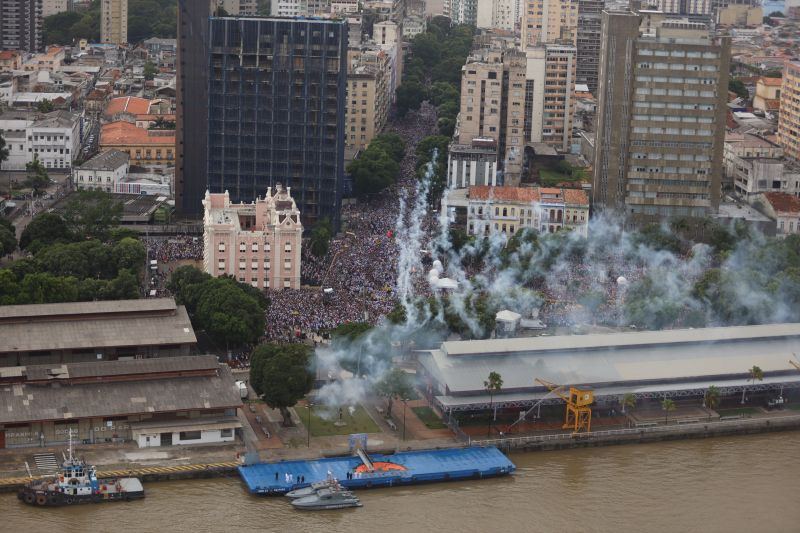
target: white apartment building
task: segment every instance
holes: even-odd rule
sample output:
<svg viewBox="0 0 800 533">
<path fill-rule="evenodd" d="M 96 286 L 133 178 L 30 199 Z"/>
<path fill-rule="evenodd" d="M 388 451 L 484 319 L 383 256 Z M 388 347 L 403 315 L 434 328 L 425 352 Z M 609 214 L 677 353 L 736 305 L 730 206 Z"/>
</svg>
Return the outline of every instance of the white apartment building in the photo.
<svg viewBox="0 0 800 533">
<path fill-rule="evenodd" d="M 26 164 L 37 158 L 47 168 L 67 169 L 71 167 L 80 145 L 79 132 L 80 119 L 78 115 L 65 111 L 56 111 L 43 115 L 24 112 L 8 112 L 0 116 L 0 129 L 9 149 L 9 159 L 2 164 L 4 170 L 25 170 Z"/>
<path fill-rule="evenodd" d="M 129 157 L 127 153 L 116 150 L 108 150 L 94 157 L 80 166 L 75 168 L 73 176 L 73 181 L 77 190 L 99 190 L 110 193 L 117 192 L 118 185 L 129 173 Z"/>
<path fill-rule="evenodd" d="M 273 0 L 271 4 L 271 16 L 284 17 L 305 16 L 308 11 L 308 4 L 306 0 Z"/>
</svg>

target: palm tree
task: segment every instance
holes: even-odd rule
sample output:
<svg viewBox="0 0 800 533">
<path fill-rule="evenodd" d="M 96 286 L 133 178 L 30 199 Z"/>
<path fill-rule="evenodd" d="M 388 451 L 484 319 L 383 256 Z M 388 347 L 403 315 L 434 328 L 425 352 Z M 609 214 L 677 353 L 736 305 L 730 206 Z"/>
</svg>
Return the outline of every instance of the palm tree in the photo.
<svg viewBox="0 0 800 533">
<path fill-rule="evenodd" d="M 718 387 L 711 385 L 707 390 L 705 394 L 704 401 L 705 408 L 714 409 L 719 405 L 720 401 L 720 393 Z"/>
<path fill-rule="evenodd" d="M 671 411 L 675 410 L 676 407 L 672 399 L 666 398 L 661 402 L 662 408 L 665 412 L 665 424 L 669 423 L 668 422 L 668 416 Z"/>
<path fill-rule="evenodd" d="M 754 365 L 751 369 L 748 370 L 749 376 L 748 380 L 753 382 L 753 384 L 756 380 L 763 381 L 763 371 L 759 367 Z M 743 387 L 743 392 L 742 397 L 741 404 L 745 404 L 745 397 L 746 387 Z"/>
<path fill-rule="evenodd" d="M 620 401 L 622 408 L 623 415 L 626 411 L 626 407 L 631 409 L 635 407 L 636 403 L 636 398 L 634 394 L 630 393 L 625 393 Z"/>
<path fill-rule="evenodd" d="M 490 418 L 487 431 L 487 437 L 491 437 L 491 429 L 493 418 L 493 416 L 491 416 L 493 404 L 493 394 L 500 391 L 503 385 L 503 381 L 499 373 L 493 371 L 488 375 L 488 380 L 484 381 L 484 386 L 490 395 Z"/>
</svg>

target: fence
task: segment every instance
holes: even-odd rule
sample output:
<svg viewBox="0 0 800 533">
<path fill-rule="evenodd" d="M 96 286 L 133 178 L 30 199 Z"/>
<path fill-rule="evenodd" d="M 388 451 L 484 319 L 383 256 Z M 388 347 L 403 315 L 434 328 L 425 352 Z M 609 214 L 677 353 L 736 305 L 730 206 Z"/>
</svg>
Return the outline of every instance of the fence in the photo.
<svg viewBox="0 0 800 533">
<path fill-rule="evenodd" d="M 777 426 L 800 426 L 800 415 L 788 415 L 771 417 L 700 422 L 669 426 L 663 426 L 617 429 L 596 431 L 577 434 L 565 433 L 519 437 L 507 437 L 492 439 L 473 440 L 468 438 L 468 445 L 493 446 L 511 448 L 519 447 L 529 443 L 588 441 L 602 440 L 609 437 L 640 436 L 648 434 L 670 434 L 685 435 L 715 430 L 724 427 L 740 427 Z"/>
</svg>

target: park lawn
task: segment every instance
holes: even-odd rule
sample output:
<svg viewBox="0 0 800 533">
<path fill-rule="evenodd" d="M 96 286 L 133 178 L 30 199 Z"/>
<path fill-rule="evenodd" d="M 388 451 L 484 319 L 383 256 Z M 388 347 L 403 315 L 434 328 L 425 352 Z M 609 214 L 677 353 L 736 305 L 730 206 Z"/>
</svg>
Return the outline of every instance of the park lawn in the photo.
<svg viewBox="0 0 800 533">
<path fill-rule="evenodd" d="M 752 407 L 742 407 L 741 408 L 719 409 L 715 411 L 721 415 L 719 416 L 735 416 L 740 414 L 745 415 L 750 415 L 762 412 L 760 409 Z"/>
<path fill-rule="evenodd" d="M 312 409 L 311 420 L 311 435 L 315 437 L 325 436 L 344 435 L 355 433 L 377 433 L 381 431 L 364 408 L 359 405 L 356 408 L 352 418 L 346 405 L 342 409 L 343 415 L 341 420 L 347 424 L 340 426 L 333 425 L 338 419 L 338 409 L 317 406 Z M 298 409 L 298 414 L 304 423 L 308 424 L 308 412 L 304 409 Z M 327 411 L 327 419 L 322 416 Z"/>
<path fill-rule="evenodd" d="M 418 407 L 412 407 L 412 410 L 416 415 L 425 425 L 429 429 L 444 429 L 447 427 L 431 408 L 426 406 L 422 406 Z"/>
</svg>

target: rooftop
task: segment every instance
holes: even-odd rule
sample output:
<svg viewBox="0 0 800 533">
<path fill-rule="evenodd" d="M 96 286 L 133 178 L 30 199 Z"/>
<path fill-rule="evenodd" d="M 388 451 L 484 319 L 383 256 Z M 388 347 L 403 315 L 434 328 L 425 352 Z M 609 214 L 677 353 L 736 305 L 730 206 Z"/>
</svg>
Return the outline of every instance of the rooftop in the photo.
<svg viewBox="0 0 800 533">
<path fill-rule="evenodd" d="M 775 86 L 780 87 L 783 81 L 782 78 L 766 77 L 760 77 L 757 83 L 761 83 L 767 86 Z"/>
<path fill-rule="evenodd" d="M 32 351 L 98 349 L 123 346 L 152 346 L 174 344 L 196 344 L 196 338 L 185 308 L 176 304 L 172 298 L 158 299 L 0 306 L 0 338 L 4 339 L 0 352 L 8 353 Z"/>
<path fill-rule="evenodd" d="M 800 199 L 790 194 L 779 192 L 766 192 L 764 195 L 765 199 L 769 202 L 776 213 L 791 213 L 796 214 L 800 213 Z"/>
<path fill-rule="evenodd" d="M 104 113 L 107 116 L 113 116 L 120 113 L 127 113 L 135 115 L 143 114 L 147 114 L 149 111 L 151 101 L 144 98 L 129 96 L 110 99 L 108 104 Z"/>
<path fill-rule="evenodd" d="M 179 368 L 193 369 L 197 364 L 209 369 L 212 362 L 217 369 L 208 375 L 185 377 L 178 375 L 154 379 L 146 372 L 140 378 L 127 381 L 97 381 L 89 383 L 76 383 L 67 385 L 57 382 L 45 384 L 37 383 L 20 383 L 0 384 L 0 402 L 4 407 L 0 412 L 0 423 L 19 423 L 40 420 L 59 420 L 98 417 L 124 416 L 133 414 L 234 408 L 242 404 L 229 368 L 217 364 L 215 356 L 191 356 L 171 358 L 91 363 L 96 367 L 94 371 L 106 375 L 115 373 L 115 369 L 124 368 L 129 372 L 155 365 L 169 365 L 169 372 L 180 372 Z M 40 374 L 48 372 L 54 365 L 36 365 L 25 367 L 27 371 Z M 58 365 L 69 373 L 86 363 Z"/>
<path fill-rule="evenodd" d="M 85 170 L 114 170 L 128 163 L 130 157 L 127 153 L 116 150 L 108 150 L 99 154 L 82 164 L 78 169 Z"/>
<path fill-rule="evenodd" d="M 125 121 L 116 121 L 108 124 L 104 124 L 101 128 L 100 141 L 100 145 L 144 145 L 148 144 L 156 146 L 175 146 L 175 135 L 174 131 L 164 130 L 145 130 Z M 162 133 L 167 131 L 167 136 Z"/>
</svg>

